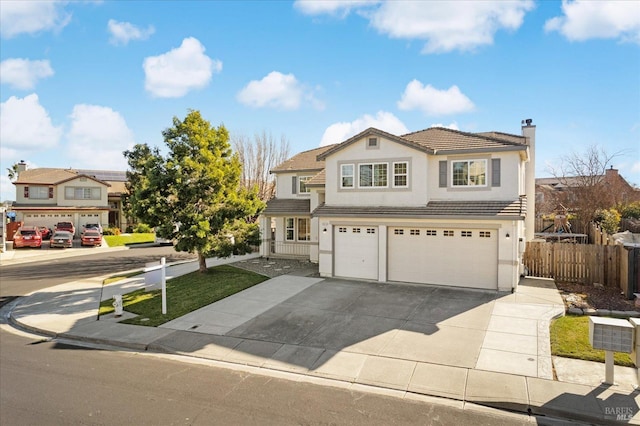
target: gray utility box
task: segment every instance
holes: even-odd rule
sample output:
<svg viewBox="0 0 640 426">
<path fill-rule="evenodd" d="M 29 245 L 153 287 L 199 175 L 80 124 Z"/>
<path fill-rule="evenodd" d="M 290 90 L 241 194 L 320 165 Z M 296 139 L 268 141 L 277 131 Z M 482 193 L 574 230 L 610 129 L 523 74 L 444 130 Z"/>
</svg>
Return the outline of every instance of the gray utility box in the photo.
<svg viewBox="0 0 640 426">
<path fill-rule="evenodd" d="M 589 337 L 590 343 L 594 349 L 617 352 L 631 353 L 634 349 L 634 343 L 635 327 L 627 321 L 622 319 L 595 317 L 589 316 Z"/>
</svg>

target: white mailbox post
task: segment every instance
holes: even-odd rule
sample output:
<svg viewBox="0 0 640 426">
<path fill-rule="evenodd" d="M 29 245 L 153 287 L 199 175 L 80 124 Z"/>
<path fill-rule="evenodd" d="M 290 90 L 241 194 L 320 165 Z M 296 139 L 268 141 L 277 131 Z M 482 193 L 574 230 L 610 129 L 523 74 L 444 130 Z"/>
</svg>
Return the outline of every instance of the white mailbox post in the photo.
<svg viewBox="0 0 640 426">
<path fill-rule="evenodd" d="M 159 283 L 161 284 L 162 306 L 162 313 L 164 316 L 167 312 L 166 291 L 166 261 L 164 257 L 162 257 L 159 263 L 153 263 L 147 264 L 144 270 L 145 274 L 145 285 L 150 286 Z"/>
<path fill-rule="evenodd" d="M 635 327 L 625 320 L 620 319 L 597 317 L 589 316 L 589 335 L 590 343 L 594 349 L 605 350 L 605 384 L 614 385 L 614 352 L 618 352 L 631 353 L 634 349 L 634 343 Z"/>
</svg>

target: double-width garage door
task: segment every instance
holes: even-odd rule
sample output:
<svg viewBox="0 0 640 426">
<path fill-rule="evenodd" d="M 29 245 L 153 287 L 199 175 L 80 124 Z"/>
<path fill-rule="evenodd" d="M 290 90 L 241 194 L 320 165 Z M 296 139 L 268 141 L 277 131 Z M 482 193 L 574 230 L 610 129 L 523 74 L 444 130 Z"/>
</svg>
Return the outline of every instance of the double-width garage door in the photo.
<svg viewBox="0 0 640 426">
<path fill-rule="evenodd" d="M 497 259 L 498 255 L 497 242 L 497 229 L 424 228 L 388 227 L 388 281 L 395 281 L 435 284 L 490 289 L 497 289 Z"/>
</svg>

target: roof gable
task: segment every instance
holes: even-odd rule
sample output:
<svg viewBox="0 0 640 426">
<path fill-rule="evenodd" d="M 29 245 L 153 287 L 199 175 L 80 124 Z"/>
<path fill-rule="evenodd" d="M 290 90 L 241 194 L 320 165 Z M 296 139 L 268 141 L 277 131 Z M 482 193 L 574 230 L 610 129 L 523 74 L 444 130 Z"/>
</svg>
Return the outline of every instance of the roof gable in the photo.
<svg viewBox="0 0 640 426">
<path fill-rule="evenodd" d="M 358 141 L 370 136 L 378 136 L 409 147 L 422 151 L 428 152 L 428 150 L 421 146 L 415 144 L 408 140 L 403 138 L 372 127 L 371 127 L 338 144 L 334 145 L 331 149 L 326 151 L 318 156 L 318 160 L 324 161 L 329 156 L 339 151 L 340 151 Z"/>
</svg>

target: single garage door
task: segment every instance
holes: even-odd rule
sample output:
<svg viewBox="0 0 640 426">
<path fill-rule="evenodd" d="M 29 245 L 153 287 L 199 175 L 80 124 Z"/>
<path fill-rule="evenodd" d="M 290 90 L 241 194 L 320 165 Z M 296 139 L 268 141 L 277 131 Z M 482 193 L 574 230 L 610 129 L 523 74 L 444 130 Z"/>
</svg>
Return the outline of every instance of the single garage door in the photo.
<svg viewBox="0 0 640 426">
<path fill-rule="evenodd" d="M 370 226 L 334 226 L 334 276 L 347 278 L 378 279 L 378 228 Z"/>
<path fill-rule="evenodd" d="M 388 244 L 388 280 L 393 281 L 434 284 L 487 289 L 497 289 L 497 260 L 498 254 L 496 229 L 485 229 L 427 228 L 389 227 Z"/>
</svg>

